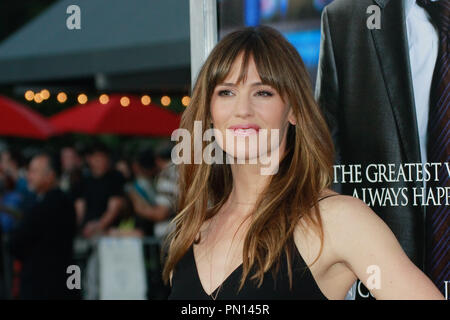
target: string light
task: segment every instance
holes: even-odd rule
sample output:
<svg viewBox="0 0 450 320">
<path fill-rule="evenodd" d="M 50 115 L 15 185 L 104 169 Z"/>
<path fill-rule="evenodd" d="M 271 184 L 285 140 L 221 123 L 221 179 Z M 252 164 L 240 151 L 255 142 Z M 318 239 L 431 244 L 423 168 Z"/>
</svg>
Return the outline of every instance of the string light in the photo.
<svg viewBox="0 0 450 320">
<path fill-rule="evenodd" d="M 130 99 L 128 97 L 124 96 L 120 99 L 120 104 L 124 107 L 125 107 L 129 106 L 130 102 Z"/>
<path fill-rule="evenodd" d="M 171 101 L 170 97 L 166 96 L 163 96 L 161 99 L 161 104 L 164 106 L 169 106 L 171 102 Z"/>
<path fill-rule="evenodd" d="M 36 93 L 34 96 L 34 100 L 36 103 L 40 103 L 44 100 L 43 99 L 40 93 Z"/>
<path fill-rule="evenodd" d="M 107 104 L 109 101 L 109 96 L 106 94 L 102 94 L 99 98 L 100 103 L 103 104 Z"/>
<path fill-rule="evenodd" d="M 65 103 L 67 101 L 67 97 L 66 93 L 62 92 L 59 92 L 57 95 L 57 99 L 59 103 Z"/>
<path fill-rule="evenodd" d="M 184 96 L 181 101 L 182 101 L 183 106 L 187 107 L 189 105 L 190 101 L 190 97 L 188 96 Z"/>
<path fill-rule="evenodd" d="M 148 105 L 151 103 L 151 98 L 147 95 L 143 95 L 141 98 L 141 102 L 142 104 L 147 106 Z"/>
<path fill-rule="evenodd" d="M 41 90 L 40 94 L 43 99 L 45 100 L 49 99 L 50 95 L 50 94 L 49 90 L 45 89 Z"/>
<path fill-rule="evenodd" d="M 34 92 L 30 90 L 27 90 L 24 95 L 25 99 L 28 101 L 33 101 L 34 99 Z"/>
<path fill-rule="evenodd" d="M 87 94 L 79 94 L 77 99 L 80 104 L 84 104 L 87 103 L 88 99 L 86 95 Z"/>
</svg>

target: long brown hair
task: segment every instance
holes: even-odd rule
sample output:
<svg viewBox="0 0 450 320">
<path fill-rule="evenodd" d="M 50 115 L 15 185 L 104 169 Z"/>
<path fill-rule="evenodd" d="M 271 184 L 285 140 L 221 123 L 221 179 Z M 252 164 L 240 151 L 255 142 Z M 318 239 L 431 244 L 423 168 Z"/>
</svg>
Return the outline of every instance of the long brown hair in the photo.
<svg viewBox="0 0 450 320">
<path fill-rule="evenodd" d="M 201 121 L 203 130 L 211 128 L 210 103 L 214 88 L 225 79 L 238 55 L 244 53 L 238 83 L 247 73 L 249 57 L 253 57 L 262 82 L 270 85 L 287 99 L 296 119 L 296 126 L 289 124 L 286 142 L 286 149 L 276 174 L 270 177 L 270 181 L 251 212 L 252 220 L 245 237 L 243 249 L 243 271 L 239 289 L 241 289 L 252 268 L 256 267 L 251 279 L 257 281 L 261 286 L 265 272 L 273 266 L 278 270 L 282 252 L 286 252 L 289 279 L 292 287 L 291 249 L 287 244 L 301 218 L 319 235 L 321 241 L 320 252 L 312 264 L 316 262 L 322 252 L 323 246 L 323 228 L 317 201 L 320 193 L 331 184 L 333 177 L 334 148 L 327 125 L 314 99 L 308 73 L 297 50 L 276 30 L 267 26 L 242 28 L 227 35 L 215 46 L 200 70 L 193 90 L 190 103 L 182 115 L 180 127 L 188 130 L 191 134 L 191 150 L 194 150 L 193 143 L 194 121 Z M 190 164 L 179 164 L 179 186 L 178 213 L 172 221 L 175 225 L 173 231 L 167 239 L 168 250 L 162 278 L 167 283 L 174 268 L 195 241 L 202 225 L 205 221 L 215 215 L 228 198 L 232 189 L 233 182 L 230 164 L 194 164 L 192 160 Z M 208 142 L 201 142 L 204 149 Z"/>
</svg>

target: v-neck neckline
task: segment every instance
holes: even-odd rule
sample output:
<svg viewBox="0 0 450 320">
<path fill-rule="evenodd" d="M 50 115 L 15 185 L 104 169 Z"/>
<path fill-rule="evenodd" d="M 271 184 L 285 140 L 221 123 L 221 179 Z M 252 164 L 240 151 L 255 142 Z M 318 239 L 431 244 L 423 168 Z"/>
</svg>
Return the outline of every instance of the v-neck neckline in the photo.
<svg viewBox="0 0 450 320">
<path fill-rule="evenodd" d="M 209 297 L 212 298 L 213 296 L 219 288 L 223 287 L 226 283 L 238 270 L 242 268 L 243 263 L 241 263 L 229 274 L 226 277 L 221 284 L 219 284 L 209 295 L 204 288 L 203 284 L 201 281 L 197 266 L 197 263 L 195 258 L 194 249 L 194 245 L 191 245 L 190 252 L 194 267 L 195 271 L 196 279 L 202 290 L 204 294 L 205 294 Z"/>
</svg>

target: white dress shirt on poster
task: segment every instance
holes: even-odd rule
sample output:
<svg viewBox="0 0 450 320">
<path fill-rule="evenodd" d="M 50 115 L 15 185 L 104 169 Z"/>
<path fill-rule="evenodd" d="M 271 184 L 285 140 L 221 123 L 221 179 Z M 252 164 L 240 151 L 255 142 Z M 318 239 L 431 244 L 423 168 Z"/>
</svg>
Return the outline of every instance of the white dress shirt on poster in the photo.
<svg viewBox="0 0 450 320">
<path fill-rule="evenodd" d="M 439 40 L 437 28 L 432 23 L 431 18 L 426 10 L 418 5 L 415 0 L 405 0 L 405 12 L 409 52 L 410 66 L 413 85 L 415 108 L 419 134 L 421 157 L 422 163 L 427 162 L 427 154 L 426 150 L 427 140 L 427 130 L 431 85 L 438 52 Z"/>
</svg>

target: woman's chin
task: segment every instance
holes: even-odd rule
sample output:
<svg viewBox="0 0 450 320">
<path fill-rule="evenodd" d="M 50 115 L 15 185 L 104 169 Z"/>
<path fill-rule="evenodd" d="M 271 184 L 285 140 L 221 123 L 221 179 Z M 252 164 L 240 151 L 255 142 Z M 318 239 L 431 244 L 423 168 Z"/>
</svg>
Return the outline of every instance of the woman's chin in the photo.
<svg viewBox="0 0 450 320">
<path fill-rule="evenodd" d="M 231 153 L 227 152 L 227 157 L 230 162 L 231 163 L 244 164 L 262 164 L 261 160 L 261 156 L 259 155 L 257 151 L 241 151 L 240 153 L 238 149 L 238 152 L 234 153 L 235 152 Z M 267 158 L 267 154 L 266 153 L 262 155 L 263 157 L 266 156 Z"/>
</svg>

